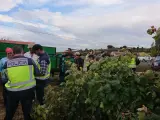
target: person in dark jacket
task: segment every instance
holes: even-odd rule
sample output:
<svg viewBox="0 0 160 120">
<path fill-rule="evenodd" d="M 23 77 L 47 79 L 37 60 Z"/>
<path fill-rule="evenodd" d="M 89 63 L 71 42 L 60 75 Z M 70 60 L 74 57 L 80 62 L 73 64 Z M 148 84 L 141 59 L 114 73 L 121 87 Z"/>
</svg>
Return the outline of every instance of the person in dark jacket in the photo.
<svg viewBox="0 0 160 120">
<path fill-rule="evenodd" d="M 138 57 L 138 54 L 135 54 L 136 58 L 136 65 L 139 65 L 140 63 L 140 61 Z"/>
<path fill-rule="evenodd" d="M 87 66 L 87 72 L 89 70 L 91 65 L 95 62 L 95 56 L 94 55 L 90 55 L 88 56 L 89 62 L 89 64 Z"/>
<path fill-rule="evenodd" d="M 65 76 L 69 75 L 69 73 L 67 72 L 70 68 L 70 65 L 67 64 L 68 61 L 72 63 L 74 63 L 75 59 L 74 61 L 74 57 L 71 50 L 70 51 L 70 47 L 68 50 L 64 51 L 64 53 L 60 55 L 59 56 L 60 60 L 59 63 L 60 61 L 59 66 L 60 70 L 59 77 L 60 83 L 65 82 Z"/>
<path fill-rule="evenodd" d="M 42 46 L 38 44 L 35 44 L 32 49 L 35 54 L 39 56 L 37 63 L 38 67 L 39 67 L 41 76 L 37 77 L 36 78 L 36 93 L 37 99 L 41 106 L 42 105 L 44 104 L 44 90 L 48 83 L 50 78 L 51 64 L 50 58 L 48 54 L 44 51 Z"/>
<path fill-rule="evenodd" d="M 60 70 L 59 77 L 60 83 L 64 82 L 65 80 L 65 73 L 66 71 L 65 60 L 67 56 L 66 52 L 64 53 L 63 54 L 58 57 L 60 57 L 60 61 L 58 62 L 60 62 L 59 66 Z"/>
<path fill-rule="evenodd" d="M 81 58 L 81 54 L 78 52 L 76 52 L 75 55 L 75 64 L 77 65 L 77 69 L 80 70 L 82 70 L 84 63 L 84 59 Z"/>
<path fill-rule="evenodd" d="M 74 58 L 74 55 L 71 48 L 67 48 L 69 49 L 65 51 L 64 55 L 68 57 L 66 58 Z"/>
</svg>

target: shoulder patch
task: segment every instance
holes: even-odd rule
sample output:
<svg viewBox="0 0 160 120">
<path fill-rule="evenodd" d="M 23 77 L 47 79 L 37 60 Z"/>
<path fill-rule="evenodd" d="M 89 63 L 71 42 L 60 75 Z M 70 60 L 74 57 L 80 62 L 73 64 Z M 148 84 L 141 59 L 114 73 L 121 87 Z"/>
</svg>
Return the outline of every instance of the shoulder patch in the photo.
<svg viewBox="0 0 160 120">
<path fill-rule="evenodd" d="M 14 67 L 19 66 L 28 65 L 28 59 L 26 58 L 16 58 L 18 59 L 14 59 L 7 61 L 7 67 Z"/>
</svg>

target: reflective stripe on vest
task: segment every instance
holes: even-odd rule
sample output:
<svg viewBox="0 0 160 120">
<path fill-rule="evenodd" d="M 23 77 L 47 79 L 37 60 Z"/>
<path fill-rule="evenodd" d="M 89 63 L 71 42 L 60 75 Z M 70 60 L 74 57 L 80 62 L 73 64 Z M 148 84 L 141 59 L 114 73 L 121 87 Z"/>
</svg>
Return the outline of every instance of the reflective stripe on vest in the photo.
<svg viewBox="0 0 160 120">
<path fill-rule="evenodd" d="M 33 88 L 37 85 L 33 85 L 31 86 L 30 86 L 22 88 L 7 88 L 8 91 L 12 91 L 16 92 L 17 91 L 21 91 Z"/>
<path fill-rule="evenodd" d="M 33 65 L 29 65 L 25 64 L 27 65 L 16 66 L 7 68 L 7 71 L 8 81 L 5 85 L 6 89 L 10 91 L 19 91 L 26 90 L 32 88 L 36 86 L 36 83 L 34 75 L 34 70 Z M 12 61 L 12 63 L 14 62 L 16 61 Z M 22 58 L 21 60 L 23 61 Z"/>
<path fill-rule="evenodd" d="M 46 72 L 44 76 L 36 77 L 36 79 L 41 80 L 45 80 L 49 78 L 50 77 L 51 65 L 51 61 L 47 67 L 47 68 Z M 40 70 L 40 65 L 38 63 L 37 65 Z"/>
<path fill-rule="evenodd" d="M 136 62 L 135 58 L 132 58 L 130 63 L 129 66 L 131 68 L 136 68 Z"/>
</svg>

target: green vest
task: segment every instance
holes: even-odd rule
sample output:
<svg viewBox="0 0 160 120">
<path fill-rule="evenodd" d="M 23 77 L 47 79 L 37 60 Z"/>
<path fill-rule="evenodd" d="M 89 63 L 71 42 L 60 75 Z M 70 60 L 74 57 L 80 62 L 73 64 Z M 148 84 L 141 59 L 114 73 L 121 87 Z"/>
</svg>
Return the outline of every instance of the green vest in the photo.
<svg viewBox="0 0 160 120">
<path fill-rule="evenodd" d="M 45 80 L 50 78 L 51 65 L 51 61 L 47 67 L 47 69 L 45 75 L 43 76 L 36 77 L 36 79 L 41 80 Z M 40 71 L 40 65 L 37 61 L 36 64 L 38 67 Z M 50 61 L 50 60 L 49 59 L 49 61 Z"/>
<path fill-rule="evenodd" d="M 129 64 L 129 68 L 136 68 L 136 59 L 134 58 L 132 58 L 130 63 Z"/>
<path fill-rule="evenodd" d="M 32 65 L 26 65 L 28 64 L 22 65 L 22 64 L 24 63 L 19 63 L 24 61 L 13 60 L 9 60 L 7 63 L 8 66 L 12 64 L 12 65 L 14 64 L 18 66 L 14 66 L 8 67 L 6 69 L 6 73 L 8 78 L 8 82 L 5 85 L 6 89 L 9 91 L 20 91 L 30 89 L 36 86 L 36 83 L 34 73 L 34 66 Z M 17 65 L 20 64 L 21 64 L 21 65 Z M 26 60 L 27 62 L 27 59 Z"/>
<path fill-rule="evenodd" d="M 74 62 L 74 58 L 64 58 L 65 67 L 65 71 L 70 69 L 70 68 Z"/>
<path fill-rule="evenodd" d="M 65 61 L 70 61 L 68 62 L 74 63 L 74 58 L 65 58 Z"/>
</svg>

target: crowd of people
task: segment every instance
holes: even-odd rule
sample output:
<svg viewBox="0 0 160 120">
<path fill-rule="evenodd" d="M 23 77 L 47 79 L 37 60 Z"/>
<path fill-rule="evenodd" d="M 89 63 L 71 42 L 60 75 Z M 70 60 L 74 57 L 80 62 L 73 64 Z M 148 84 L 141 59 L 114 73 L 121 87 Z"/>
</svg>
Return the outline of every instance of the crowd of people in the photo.
<svg viewBox="0 0 160 120">
<path fill-rule="evenodd" d="M 63 53 L 60 57 L 60 65 L 59 63 L 60 67 L 59 65 L 60 71 L 59 77 L 60 79 L 60 83 L 65 81 L 65 75 L 66 77 L 69 73 L 68 70 L 69 72 L 69 68 L 67 64 L 66 65 L 67 61 L 71 61 L 70 62 L 75 64 L 77 66 L 77 70 L 82 71 L 87 71 L 89 70 L 91 65 L 95 62 L 98 61 L 107 56 L 108 56 L 109 58 L 110 54 L 104 51 L 101 51 L 103 52 L 97 54 L 94 50 L 90 50 L 86 56 L 82 56 L 80 52 L 75 52 L 74 54 L 70 48 L 68 50 Z"/>
<path fill-rule="evenodd" d="M 65 63 L 65 60 L 66 62 L 69 58 L 71 61 L 71 62 L 76 64 L 78 70 L 87 71 L 89 70 L 91 65 L 95 62 L 99 61 L 106 57 L 114 57 L 127 56 L 128 52 L 130 54 L 132 54 L 131 51 L 125 52 L 127 53 L 123 52 L 123 54 L 117 55 L 104 51 L 99 52 L 101 53 L 97 53 L 93 50 L 90 50 L 87 55 L 82 57 L 81 54 L 82 53 L 77 52 L 76 51 L 74 55 L 72 51 L 70 48 L 68 50 L 64 52 L 64 53 L 61 57 L 60 68 L 61 68 L 60 72 L 59 76 L 60 74 L 60 81 L 63 82 L 64 82 L 64 77 L 68 75 L 68 71 L 69 69 Z M 137 54 L 133 54 L 133 57 L 130 58 L 130 63 L 128 63 L 128 65 L 135 73 L 137 65 L 141 64 L 140 63 L 140 59 L 139 61 Z"/>
<path fill-rule="evenodd" d="M 6 109 L 6 115 L 5 120 L 12 120 L 13 117 L 18 106 L 19 102 L 21 103 L 24 117 L 24 120 L 32 120 L 30 116 L 33 100 L 37 100 L 38 101 L 40 105 L 44 105 L 44 88 L 47 86 L 49 78 L 50 78 L 51 64 L 50 58 L 48 54 L 44 51 L 42 46 L 38 44 L 32 44 L 28 45 L 29 52 L 24 53 L 23 48 L 20 46 L 15 46 L 12 48 L 7 48 L 6 51 L 6 57 L 1 59 L 0 62 L 0 69 L 3 88 L 3 91 L 4 105 Z M 67 48 L 69 49 L 62 54 L 61 54 L 59 64 L 60 71 L 59 72 L 59 77 L 60 83 L 65 82 L 65 77 L 70 74 L 69 73 L 70 67 L 67 63 L 67 61 L 70 61 L 70 63 L 74 63 L 77 67 L 77 70 L 82 71 L 88 71 L 93 63 L 99 61 L 104 58 L 107 57 L 111 57 L 111 54 L 107 53 L 108 52 L 103 51 L 97 54 L 95 51 L 91 50 L 89 52 L 84 58 L 84 56 L 82 57 L 80 52 L 77 52 L 73 53 L 71 48 Z M 132 59 L 131 57 L 131 62 L 129 63 L 129 67 L 134 71 L 136 71 L 136 65 L 139 65 L 137 57 L 133 57 Z"/>
<path fill-rule="evenodd" d="M 51 64 L 50 59 L 48 54 L 44 51 L 42 46 L 38 44 L 34 44 L 36 45 L 28 45 L 29 52 L 28 52 L 24 54 L 23 48 L 20 46 L 15 46 L 12 48 L 7 48 L 6 51 L 6 57 L 1 59 L 0 61 L 0 65 L 1 79 L 3 86 L 3 91 L 4 105 L 6 109 L 6 113 L 5 120 L 12 120 L 17 108 L 19 104 L 19 102 L 21 103 L 24 117 L 24 120 L 31 120 L 31 116 L 30 115 L 32 107 L 33 100 L 35 100 L 35 96 L 39 104 L 42 105 L 44 104 L 44 89 L 47 85 L 47 82 L 50 76 Z"/>
</svg>

